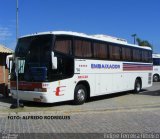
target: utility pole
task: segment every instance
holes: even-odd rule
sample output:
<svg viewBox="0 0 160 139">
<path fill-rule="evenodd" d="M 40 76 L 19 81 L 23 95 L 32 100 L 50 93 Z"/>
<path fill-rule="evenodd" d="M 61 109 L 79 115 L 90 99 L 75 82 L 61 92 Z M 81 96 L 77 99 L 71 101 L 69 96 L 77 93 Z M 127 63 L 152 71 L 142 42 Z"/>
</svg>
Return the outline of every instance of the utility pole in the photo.
<svg viewBox="0 0 160 139">
<path fill-rule="evenodd" d="M 18 78 L 19 68 L 18 64 L 19 66 L 18 58 L 17 56 L 15 60 L 16 68 L 16 75 L 17 79 L 16 77 L 17 88 L 16 86 L 17 90 L 17 109 L 19 106 L 19 100 L 18 87 Z M 19 11 L 18 6 L 18 0 L 16 0 L 16 41 L 18 44 L 18 9 Z"/>
<path fill-rule="evenodd" d="M 15 65 L 16 79 L 16 86 L 17 100 L 17 104 L 13 104 L 9 107 L 12 109 L 21 107 L 25 107 L 24 106 L 23 104 L 19 102 L 19 96 L 18 91 L 19 87 L 18 89 L 19 81 L 18 80 L 19 66 L 19 57 L 15 57 Z M 19 10 L 18 5 L 18 0 L 16 0 L 16 43 L 18 43 L 18 14 Z"/>
<path fill-rule="evenodd" d="M 18 0 L 16 0 L 16 40 L 18 43 L 18 10 L 19 12 L 18 5 Z"/>
</svg>

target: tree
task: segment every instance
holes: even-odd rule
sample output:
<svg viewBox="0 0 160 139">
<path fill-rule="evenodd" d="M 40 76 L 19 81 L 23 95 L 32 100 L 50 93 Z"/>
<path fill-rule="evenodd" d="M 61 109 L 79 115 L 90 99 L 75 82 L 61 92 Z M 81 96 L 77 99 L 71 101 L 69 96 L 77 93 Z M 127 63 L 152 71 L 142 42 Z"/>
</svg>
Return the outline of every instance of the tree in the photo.
<svg viewBox="0 0 160 139">
<path fill-rule="evenodd" d="M 137 42 L 139 46 L 147 46 L 153 48 L 153 45 L 146 40 L 142 40 L 139 38 L 137 38 L 136 41 Z"/>
</svg>

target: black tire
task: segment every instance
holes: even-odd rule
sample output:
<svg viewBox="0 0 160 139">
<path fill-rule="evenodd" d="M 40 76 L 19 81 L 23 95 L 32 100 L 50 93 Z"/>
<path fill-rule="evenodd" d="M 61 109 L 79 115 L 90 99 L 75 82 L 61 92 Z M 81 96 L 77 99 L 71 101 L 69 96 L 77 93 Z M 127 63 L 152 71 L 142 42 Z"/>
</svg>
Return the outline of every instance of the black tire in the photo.
<svg viewBox="0 0 160 139">
<path fill-rule="evenodd" d="M 158 82 L 159 81 L 159 77 L 156 73 L 154 76 L 153 74 L 153 80 L 154 82 Z"/>
<path fill-rule="evenodd" d="M 134 93 L 139 93 L 141 90 L 142 84 L 140 79 L 136 79 L 134 87 Z"/>
<path fill-rule="evenodd" d="M 80 84 L 76 86 L 74 93 L 74 104 L 79 105 L 84 104 L 86 100 L 87 96 L 87 91 L 85 86 L 81 84 Z"/>
</svg>

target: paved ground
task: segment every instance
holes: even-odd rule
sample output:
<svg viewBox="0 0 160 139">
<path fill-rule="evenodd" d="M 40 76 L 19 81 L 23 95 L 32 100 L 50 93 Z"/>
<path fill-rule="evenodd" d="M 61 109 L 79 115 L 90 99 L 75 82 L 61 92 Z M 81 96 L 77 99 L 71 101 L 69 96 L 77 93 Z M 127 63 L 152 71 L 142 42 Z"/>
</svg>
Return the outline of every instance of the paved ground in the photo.
<svg viewBox="0 0 160 139">
<path fill-rule="evenodd" d="M 140 94 L 133 94 L 129 92 L 125 92 L 121 93 L 108 95 L 97 97 L 91 98 L 88 102 L 83 105 L 77 106 L 71 104 L 73 103 L 69 102 L 64 102 L 52 104 L 46 104 L 30 102 L 26 102 L 24 103 L 25 107 L 22 109 L 11 110 L 10 108 L 12 101 L 11 97 L 10 99 L 1 98 L 0 96 L 0 115 L 4 114 L 2 113 L 15 112 L 22 112 L 49 111 L 55 112 L 60 111 L 64 111 L 69 112 L 69 111 L 73 112 L 82 111 L 95 111 L 107 110 L 132 108 L 151 107 L 160 106 L 160 82 L 157 83 L 154 83 L 152 87 L 148 88 L 147 90 L 143 90 Z"/>
<path fill-rule="evenodd" d="M 160 133 L 160 83 L 154 83 L 153 87 L 149 88 L 145 91 L 141 92 L 140 94 L 136 94 L 124 93 L 113 95 L 97 97 L 93 98 L 83 105 L 79 106 L 73 106 L 70 102 L 51 104 L 46 104 L 48 105 L 27 102 L 24 109 L 12 110 L 9 109 L 11 100 L 7 100 L 3 98 L 0 99 L 0 133 L 3 133 L 3 135 L 8 135 L 8 133 L 26 133 L 47 133 L 45 134 L 37 134 L 43 137 L 43 136 L 48 136 L 48 138 L 60 138 L 58 137 L 67 138 L 86 138 L 84 137 L 93 138 L 107 138 L 109 133 L 136 133 L 139 135 L 138 133 Z M 26 134 L 28 135 L 21 134 L 21 136 L 29 138 L 26 136 L 35 137 L 38 135 L 30 134 Z M 49 134 L 51 133 L 84 133 L 82 134 Z M 153 137 L 160 138 L 160 134 L 154 134 Z M 103 133 L 101 134 L 83 134 L 85 133 Z M 28 116 L 32 116 L 33 120 Z M 47 118 L 53 118 L 51 119 L 45 119 Z M 116 134 L 117 138 L 119 134 Z"/>
</svg>

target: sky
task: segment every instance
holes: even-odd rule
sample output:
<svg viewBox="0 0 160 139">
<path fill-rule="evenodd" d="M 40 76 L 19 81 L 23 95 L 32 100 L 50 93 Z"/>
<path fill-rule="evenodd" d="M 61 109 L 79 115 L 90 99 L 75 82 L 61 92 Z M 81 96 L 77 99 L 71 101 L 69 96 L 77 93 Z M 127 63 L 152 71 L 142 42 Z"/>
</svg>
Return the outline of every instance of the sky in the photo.
<svg viewBox="0 0 160 139">
<path fill-rule="evenodd" d="M 104 34 L 120 38 L 126 39 L 129 43 L 133 43 L 133 39 L 132 34 L 137 34 L 137 36 L 143 40 L 147 40 L 153 45 L 153 49 L 154 53 L 160 53 L 160 0 L 18 0 L 19 4 L 18 27 L 18 36 L 28 35 L 36 32 L 53 31 L 71 31 L 85 33 L 89 35 L 98 34 Z M 4 44 L 8 47 L 14 50 L 16 45 L 16 0 L 0 0 L 0 44 Z"/>
</svg>

